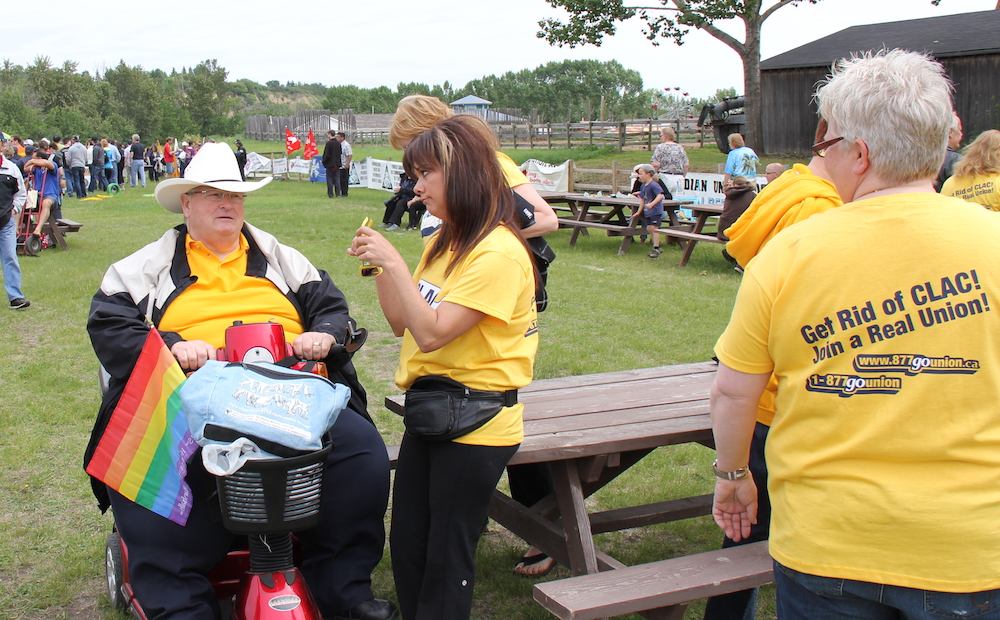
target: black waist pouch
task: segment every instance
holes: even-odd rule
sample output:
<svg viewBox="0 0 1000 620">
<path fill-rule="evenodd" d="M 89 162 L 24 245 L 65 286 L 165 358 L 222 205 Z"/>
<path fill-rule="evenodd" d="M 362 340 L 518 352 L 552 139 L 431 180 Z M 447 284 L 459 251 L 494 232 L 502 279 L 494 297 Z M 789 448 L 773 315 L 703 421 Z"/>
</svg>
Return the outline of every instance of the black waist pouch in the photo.
<svg viewBox="0 0 1000 620">
<path fill-rule="evenodd" d="M 447 441 L 467 434 L 485 425 L 505 406 L 512 406 L 517 403 L 517 389 L 503 392 L 475 390 L 447 377 L 430 375 L 417 378 L 405 394 L 404 424 L 409 435 L 432 441 Z"/>
</svg>

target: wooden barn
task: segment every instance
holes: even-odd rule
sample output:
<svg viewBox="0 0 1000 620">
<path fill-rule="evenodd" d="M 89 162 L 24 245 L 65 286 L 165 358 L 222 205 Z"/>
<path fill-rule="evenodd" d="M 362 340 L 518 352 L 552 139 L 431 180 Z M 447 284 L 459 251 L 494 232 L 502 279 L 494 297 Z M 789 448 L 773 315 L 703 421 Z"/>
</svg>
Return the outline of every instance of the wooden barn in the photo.
<svg viewBox="0 0 1000 620">
<path fill-rule="evenodd" d="M 962 120 L 967 143 L 984 130 L 1000 127 L 1000 9 L 994 10 L 851 27 L 761 62 L 761 77 L 764 143 L 762 153 L 797 153 L 808 157 L 815 133 L 817 108 L 813 98 L 817 83 L 826 77 L 834 61 L 862 51 L 898 48 L 928 53 L 943 64 L 955 86 L 955 108 Z"/>
</svg>

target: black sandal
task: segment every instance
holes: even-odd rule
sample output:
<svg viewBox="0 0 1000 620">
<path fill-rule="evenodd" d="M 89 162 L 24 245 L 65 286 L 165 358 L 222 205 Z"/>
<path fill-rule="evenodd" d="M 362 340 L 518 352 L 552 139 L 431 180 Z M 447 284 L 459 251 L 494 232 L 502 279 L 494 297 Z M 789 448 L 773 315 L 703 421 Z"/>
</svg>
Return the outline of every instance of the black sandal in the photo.
<svg viewBox="0 0 1000 620">
<path fill-rule="evenodd" d="M 530 556 L 527 555 L 523 556 L 513 569 L 514 572 L 523 576 L 532 577 L 540 577 L 545 575 L 552 570 L 555 563 L 553 560 L 548 568 L 543 571 L 536 573 L 524 573 L 521 569 L 538 564 L 551 559 L 547 554 L 542 553 L 538 553 Z"/>
</svg>

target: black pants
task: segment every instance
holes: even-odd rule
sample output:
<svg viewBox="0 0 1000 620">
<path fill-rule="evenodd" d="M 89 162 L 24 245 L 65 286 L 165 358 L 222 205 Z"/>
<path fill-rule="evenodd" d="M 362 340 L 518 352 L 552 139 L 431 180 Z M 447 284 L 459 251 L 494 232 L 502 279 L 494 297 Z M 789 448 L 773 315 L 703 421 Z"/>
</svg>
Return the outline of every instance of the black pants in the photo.
<svg viewBox="0 0 1000 620">
<path fill-rule="evenodd" d="M 331 168 L 326 168 L 326 176 L 328 197 L 333 198 L 336 196 L 341 196 L 342 192 L 340 182 L 341 177 L 339 168 L 335 169 Z"/>
<path fill-rule="evenodd" d="M 408 210 L 409 214 L 409 222 L 408 227 L 412 229 L 419 229 L 421 218 L 426 209 L 422 201 L 417 201 L 410 206 Z"/>
<path fill-rule="evenodd" d="M 331 430 L 334 448 L 328 457 L 324 481 L 323 520 L 316 528 L 298 533 L 304 557 L 302 572 L 324 616 L 331 617 L 373 597 L 370 584 L 371 572 L 381 559 L 384 545 L 384 520 L 389 490 L 389 465 L 384 443 L 376 428 L 366 419 L 351 410 L 344 410 Z M 218 620 L 220 613 L 214 591 L 205 575 L 232 549 L 233 536 L 211 517 L 209 495 L 215 487 L 214 477 L 203 470 L 199 453 L 190 465 L 187 480 L 193 491 L 192 511 L 186 526 L 181 526 L 131 502 L 109 489 L 117 526 L 127 548 L 131 582 L 141 605 L 150 619 Z"/>
<path fill-rule="evenodd" d="M 404 620 L 461 620 L 470 618 L 475 580 L 475 552 L 493 492 L 507 462 L 517 450 L 518 446 L 500 447 L 466 445 L 453 442 L 429 442 L 404 434 L 398 459 L 393 495 L 393 507 L 390 545 L 396 591 Z"/>
<path fill-rule="evenodd" d="M 349 167 L 344 167 L 339 170 L 340 180 L 341 195 L 345 197 L 348 196 L 349 176 Z"/>
<path fill-rule="evenodd" d="M 383 219 L 383 223 L 388 224 L 392 224 L 398 226 L 402 226 L 402 220 L 404 213 L 408 211 L 407 204 L 412 197 L 399 197 L 394 201 L 389 203 L 389 205 L 386 209 Z M 415 227 L 413 211 L 411 207 L 410 212 L 410 227 Z M 417 216 L 417 221 L 419 224 L 419 216 Z M 415 205 L 423 203 L 417 202 Z"/>
<path fill-rule="evenodd" d="M 768 540 L 771 510 L 767 485 L 768 476 L 764 453 L 769 427 L 758 422 L 755 427 L 750 449 L 749 467 L 758 490 L 758 502 L 757 523 L 751 527 L 751 535 L 737 543 L 725 536 L 721 548 L 727 548 Z M 752 619 L 755 612 L 757 589 L 755 588 L 709 598 L 706 605 L 704 620 L 742 620 L 746 618 Z"/>
<path fill-rule="evenodd" d="M 511 465 L 507 467 L 508 479 L 511 494 L 511 498 L 528 508 L 532 506 L 550 494 L 554 488 L 550 464 L 546 463 L 526 463 L 518 465 Z"/>
</svg>

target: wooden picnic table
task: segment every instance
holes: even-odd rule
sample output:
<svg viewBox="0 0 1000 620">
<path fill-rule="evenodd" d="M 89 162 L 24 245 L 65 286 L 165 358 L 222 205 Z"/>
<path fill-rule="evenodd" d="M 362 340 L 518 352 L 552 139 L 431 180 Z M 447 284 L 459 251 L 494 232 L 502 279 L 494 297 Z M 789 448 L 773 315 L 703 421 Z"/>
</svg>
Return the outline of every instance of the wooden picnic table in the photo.
<svg viewBox="0 0 1000 620">
<path fill-rule="evenodd" d="M 710 514 L 711 494 L 588 514 L 584 500 L 660 446 L 694 442 L 713 447 L 708 401 L 709 389 L 717 368 L 714 361 L 535 381 L 518 394 L 524 406 L 525 438 L 510 463 L 550 463 L 556 491 L 548 498 L 528 509 L 498 490 L 494 494 L 489 515 L 507 529 L 571 569 L 577 575 L 624 567 L 622 563 L 595 548 L 593 534 Z M 386 407 L 401 415 L 405 398 L 400 395 L 386 398 Z M 390 457 L 393 462 L 399 450 L 390 447 Z"/>
<path fill-rule="evenodd" d="M 575 193 L 540 191 L 540 195 L 557 210 L 568 210 L 569 216 L 560 216 L 560 226 L 573 229 L 569 244 L 574 246 L 580 234 L 588 235 L 587 228 L 604 229 L 609 236 L 623 236 L 618 252 L 621 255 L 627 253 L 634 237 L 648 234 L 646 227 L 633 225 L 632 219 L 640 204 L 640 199 L 632 196 L 621 197 L 613 196 L 594 196 Z M 721 205 L 696 204 L 683 200 L 663 200 L 665 218 L 660 233 L 668 237 L 665 243 L 676 242 L 685 250 L 680 265 L 686 264 L 698 241 L 722 243 L 716 236 L 704 234 L 703 230 L 708 223 L 709 218 L 721 214 Z M 683 208 L 690 209 L 695 218 L 693 222 L 682 219 L 679 211 Z"/>
</svg>

